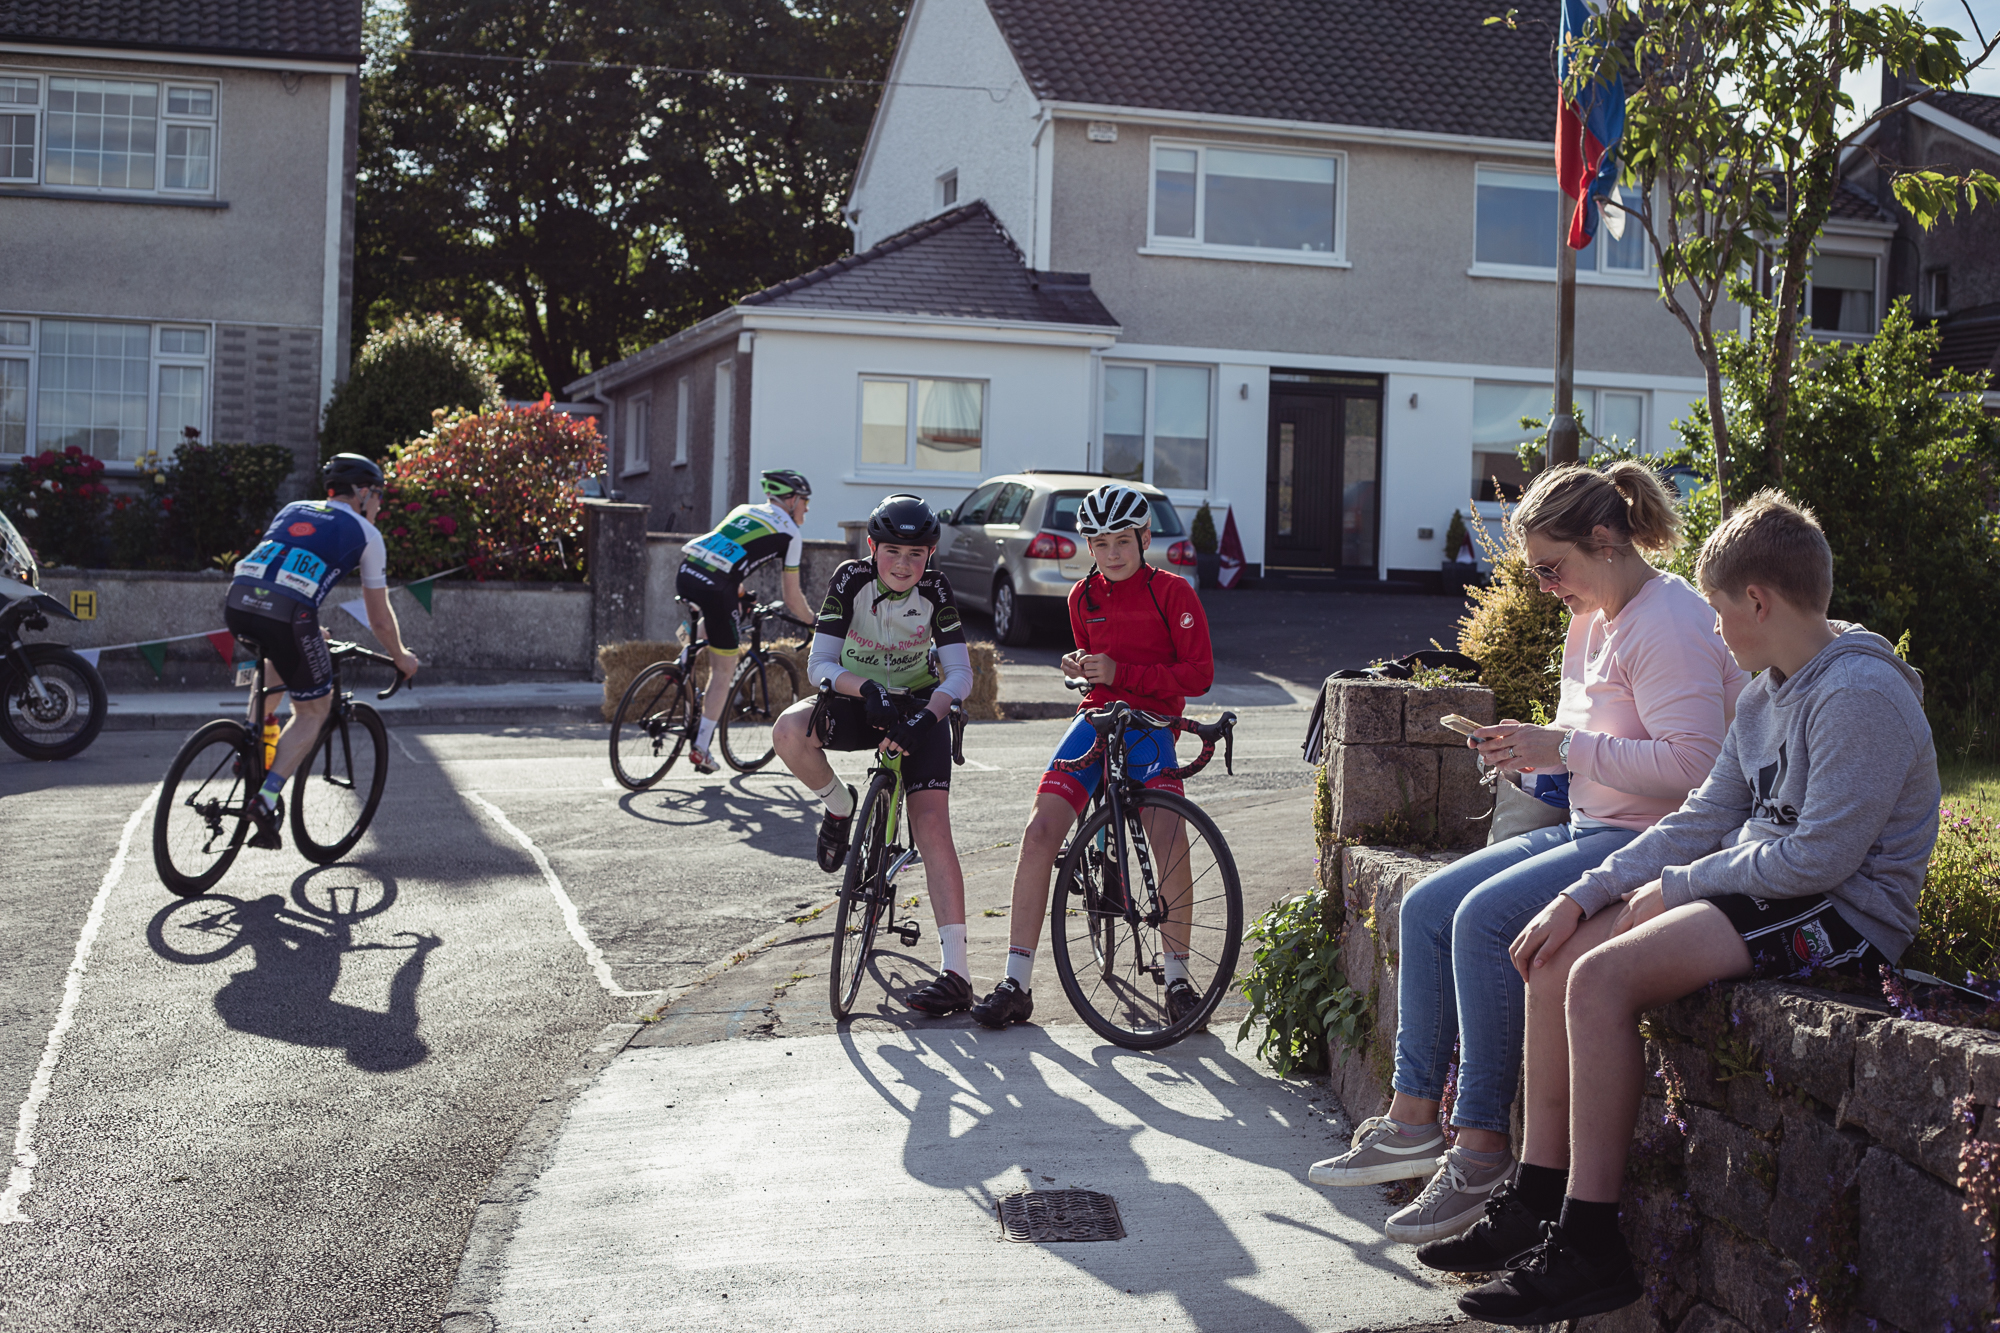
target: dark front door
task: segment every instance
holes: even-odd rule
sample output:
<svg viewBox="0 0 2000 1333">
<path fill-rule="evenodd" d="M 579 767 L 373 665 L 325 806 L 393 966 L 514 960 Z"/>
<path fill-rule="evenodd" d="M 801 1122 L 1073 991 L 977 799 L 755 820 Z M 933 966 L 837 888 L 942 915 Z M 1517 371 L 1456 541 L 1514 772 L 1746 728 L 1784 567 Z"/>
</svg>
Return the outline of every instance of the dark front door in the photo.
<svg viewBox="0 0 2000 1333">
<path fill-rule="evenodd" d="M 1381 402 L 1380 381 L 1369 377 L 1273 372 L 1271 385 L 1267 496 L 1266 567 L 1276 569 L 1325 570 L 1372 576 L 1376 571 Z"/>
</svg>

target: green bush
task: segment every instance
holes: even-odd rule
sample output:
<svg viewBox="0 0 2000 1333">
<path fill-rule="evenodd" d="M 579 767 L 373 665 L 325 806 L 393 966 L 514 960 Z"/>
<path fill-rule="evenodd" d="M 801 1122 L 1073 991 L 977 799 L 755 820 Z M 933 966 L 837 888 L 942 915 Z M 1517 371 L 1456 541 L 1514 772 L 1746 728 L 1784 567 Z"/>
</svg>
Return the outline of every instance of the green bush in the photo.
<svg viewBox="0 0 2000 1333">
<path fill-rule="evenodd" d="M 1973 976 L 1989 979 L 2000 978 L 2000 820 L 1953 806 L 1949 801 L 1940 810 L 1939 835 L 1918 901 L 1919 924 L 1916 937 L 1902 961 L 1902 966 L 1926 972 L 1956 983 Z"/>
<path fill-rule="evenodd" d="M 1460 622 L 1458 650 L 1481 664 L 1480 682 L 1493 690 L 1498 717 L 1532 722 L 1553 713 L 1559 692 L 1560 659 L 1567 628 L 1567 612 L 1559 599 L 1539 589 L 1517 544 L 1504 533 L 1496 537 L 1475 512 L 1472 521 L 1475 538 L 1493 570 L 1487 587 L 1469 587 L 1466 592 L 1473 605 Z"/>
<path fill-rule="evenodd" d="M 104 517 L 109 504 L 109 487 L 102 479 L 104 462 L 73 445 L 61 451 L 49 450 L 23 458 L 13 466 L 0 493 L 0 504 L 43 564 L 92 566 L 101 562 L 106 544 Z"/>
<path fill-rule="evenodd" d="M 278 488 L 293 468 L 294 457 L 286 447 L 274 444 L 202 444 L 189 427 L 188 438 L 159 475 L 163 514 L 156 531 L 174 568 L 232 567 L 254 544 L 276 510 Z M 137 528 L 140 521 L 128 516 L 126 525 Z"/>
<path fill-rule="evenodd" d="M 1347 985 L 1341 968 L 1339 932 L 1328 927 L 1326 892 L 1315 890 L 1273 906 L 1251 924 L 1246 937 L 1256 945 L 1253 964 L 1242 981 L 1242 992 L 1252 1007 L 1235 1040 L 1244 1041 L 1259 1021 L 1267 1025 L 1256 1054 L 1270 1062 L 1282 1077 L 1326 1070 L 1330 1037 L 1350 1047 L 1361 1041 L 1368 999 Z"/>
<path fill-rule="evenodd" d="M 349 378 L 336 388 L 327 406 L 320 441 L 322 459 L 346 451 L 385 461 L 394 449 L 433 429 L 436 411 L 487 411 L 502 406 L 501 393 L 485 348 L 466 336 L 458 321 L 434 314 L 401 318 L 369 338 L 355 359 Z"/>
<path fill-rule="evenodd" d="M 1447 532 L 1444 545 L 1444 560 L 1455 561 L 1460 553 L 1470 542 L 1470 536 L 1462 510 L 1454 510 Z"/>
<path fill-rule="evenodd" d="M 1218 549 L 1218 534 L 1209 504 L 1205 500 L 1200 506 L 1191 523 L 1189 539 L 1196 552 L 1204 554 L 1215 554 Z"/>
</svg>

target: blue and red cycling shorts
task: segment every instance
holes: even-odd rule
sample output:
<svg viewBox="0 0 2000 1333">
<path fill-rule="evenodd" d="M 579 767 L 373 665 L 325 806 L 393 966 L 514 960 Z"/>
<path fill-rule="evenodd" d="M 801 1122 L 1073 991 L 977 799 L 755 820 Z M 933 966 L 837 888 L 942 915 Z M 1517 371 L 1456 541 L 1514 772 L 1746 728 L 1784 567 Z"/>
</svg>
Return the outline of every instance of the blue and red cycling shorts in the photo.
<svg viewBox="0 0 2000 1333">
<path fill-rule="evenodd" d="M 1073 761 L 1088 753 L 1097 741 L 1097 732 L 1082 715 L 1078 715 L 1060 742 L 1037 791 L 1059 795 L 1080 815 L 1103 777 L 1104 761 L 1101 755 L 1088 766 L 1073 773 L 1055 769 L 1054 761 Z M 1167 770 L 1178 767 L 1175 752 L 1175 732 L 1164 728 L 1133 727 L 1126 732 L 1127 775 L 1149 788 L 1181 793 L 1184 789 L 1181 778 L 1161 776 Z"/>
</svg>

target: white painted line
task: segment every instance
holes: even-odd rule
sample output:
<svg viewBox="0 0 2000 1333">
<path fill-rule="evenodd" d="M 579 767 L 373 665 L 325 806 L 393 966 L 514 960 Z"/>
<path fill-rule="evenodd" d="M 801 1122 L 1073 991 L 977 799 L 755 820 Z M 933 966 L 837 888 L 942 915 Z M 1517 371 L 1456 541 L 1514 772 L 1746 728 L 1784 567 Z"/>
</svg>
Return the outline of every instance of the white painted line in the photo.
<svg viewBox="0 0 2000 1333">
<path fill-rule="evenodd" d="M 969 769 L 988 772 L 1001 771 L 996 766 L 984 763 L 967 757 L 963 762 L 963 766 Z"/>
<path fill-rule="evenodd" d="M 563 888 L 548 859 L 538 846 L 495 805 L 476 792 L 467 791 L 466 795 L 484 809 L 494 821 L 529 853 L 542 873 L 546 886 L 557 903 L 569 933 L 583 952 L 603 989 L 616 997 L 639 997 L 665 994 L 663 990 L 627 990 L 619 987 L 602 952 L 589 937 L 583 927 L 575 904 Z"/>
<path fill-rule="evenodd" d="M 402 739 L 399 730 L 390 729 L 388 734 L 407 759 L 414 764 L 423 764 L 427 762 L 412 752 Z"/>
<path fill-rule="evenodd" d="M 33 1143 L 40 1110 L 47 1097 L 80 997 L 82 981 L 110 894 L 121 877 L 135 832 L 159 795 L 156 786 L 127 820 L 115 853 L 88 912 L 65 981 L 63 997 L 25 1101 L 20 1107 L 12 1164 L 6 1189 L 0 1192 L 0 1225 L 32 1221 L 20 1209 L 20 1201 L 33 1188 L 33 1171 L 38 1162 Z"/>
</svg>

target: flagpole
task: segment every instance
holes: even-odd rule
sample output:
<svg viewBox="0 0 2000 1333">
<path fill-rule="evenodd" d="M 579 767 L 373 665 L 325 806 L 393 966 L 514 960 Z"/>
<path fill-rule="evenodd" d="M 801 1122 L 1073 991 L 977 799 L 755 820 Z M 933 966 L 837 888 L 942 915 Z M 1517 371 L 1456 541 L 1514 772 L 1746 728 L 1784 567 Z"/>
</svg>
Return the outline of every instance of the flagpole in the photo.
<svg viewBox="0 0 2000 1333">
<path fill-rule="evenodd" d="M 1555 346 L 1555 377 L 1548 447 L 1548 462 L 1551 467 L 1578 461 L 1579 430 L 1571 411 L 1574 404 L 1574 347 L 1576 252 L 1569 247 L 1568 236 L 1578 202 L 1564 192 L 1559 195 L 1562 200 L 1558 239 L 1557 294 L 1558 298 Z"/>
</svg>

